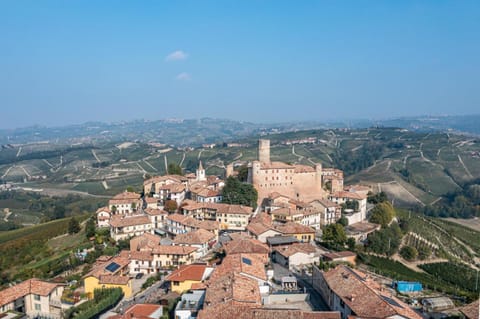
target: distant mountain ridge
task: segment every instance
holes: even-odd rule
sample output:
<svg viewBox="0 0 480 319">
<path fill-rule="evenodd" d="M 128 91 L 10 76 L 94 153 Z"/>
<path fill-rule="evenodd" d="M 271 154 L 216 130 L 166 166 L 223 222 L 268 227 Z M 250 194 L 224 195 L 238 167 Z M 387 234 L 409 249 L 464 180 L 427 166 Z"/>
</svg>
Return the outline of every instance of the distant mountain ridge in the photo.
<svg viewBox="0 0 480 319">
<path fill-rule="evenodd" d="M 480 135 L 480 114 L 476 115 L 448 116 L 425 116 L 403 117 L 377 120 L 371 119 L 328 121 L 305 121 L 278 123 L 257 123 L 224 119 L 205 118 L 195 119 L 179 119 L 139 120 L 108 123 L 92 121 L 81 124 L 55 127 L 37 126 L 14 129 L 0 130 L 0 144 L 6 145 L 11 144 L 36 143 L 44 141 L 74 143 L 116 141 L 128 141 L 157 142 L 180 146 L 190 145 L 195 146 L 208 143 L 216 143 L 229 141 L 244 137 L 313 129 L 344 128 L 395 127 L 416 131 L 439 131 L 446 132 L 450 131 L 470 135 Z"/>
</svg>

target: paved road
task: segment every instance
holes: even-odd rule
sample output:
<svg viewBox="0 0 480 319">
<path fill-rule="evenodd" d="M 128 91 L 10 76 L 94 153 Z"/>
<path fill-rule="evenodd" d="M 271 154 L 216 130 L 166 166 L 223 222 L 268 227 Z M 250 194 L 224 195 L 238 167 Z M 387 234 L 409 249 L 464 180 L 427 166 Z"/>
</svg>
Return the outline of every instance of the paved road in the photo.
<svg viewBox="0 0 480 319">
<path fill-rule="evenodd" d="M 164 280 L 157 282 L 150 287 L 143 291 L 137 294 L 133 297 L 127 299 L 123 299 L 113 310 L 114 312 L 121 313 L 130 306 L 134 304 L 145 303 L 156 303 L 161 295 L 165 294 L 165 290 L 161 287 L 165 284 Z"/>
</svg>

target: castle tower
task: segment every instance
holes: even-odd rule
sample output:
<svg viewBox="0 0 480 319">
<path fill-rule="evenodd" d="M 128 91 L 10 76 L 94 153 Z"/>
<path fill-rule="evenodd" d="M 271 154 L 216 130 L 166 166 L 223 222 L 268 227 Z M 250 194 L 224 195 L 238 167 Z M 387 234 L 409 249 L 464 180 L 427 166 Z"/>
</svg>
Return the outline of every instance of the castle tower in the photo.
<svg viewBox="0 0 480 319">
<path fill-rule="evenodd" d="M 202 163 L 200 160 L 198 169 L 196 171 L 196 180 L 199 181 L 204 181 L 206 180 L 206 176 L 205 171 L 203 167 Z"/>
<path fill-rule="evenodd" d="M 259 142 L 259 147 L 258 151 L 259 155 L 259 161 L 262 163 L 270 163 L 270 140 L 266 139 L 260 139 Z"/>
<path fill-rule="evenodd" d="M 322 164 L 321 163 L 317 163 L 316 165 L 315 163 L 315 172 L 316 184 L 321 188 L 323 185 L 322 166 Z"/>
<path fill-rule="evenodd" d="M 233 175 L 234 171 L 234 168 L 233 163 L 231 163 L 226 166 L 226 174 L 225 172 L 226 176 L 224 177 L 228 178 L 228 177 Z"/>
</svg>

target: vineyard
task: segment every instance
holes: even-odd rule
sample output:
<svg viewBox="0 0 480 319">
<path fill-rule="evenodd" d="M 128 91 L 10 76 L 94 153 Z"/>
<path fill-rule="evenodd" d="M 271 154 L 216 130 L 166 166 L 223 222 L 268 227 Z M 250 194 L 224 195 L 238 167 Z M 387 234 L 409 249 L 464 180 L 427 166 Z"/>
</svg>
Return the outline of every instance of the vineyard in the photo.
<svg viewBox="0 0 480 319">
<path fill-rule="evenodd" d="M 419 267 L 436 278 L 438 278 L 443 281 L 444 281 L 461 288 L 473 292 L 478 291 L 479 287 L 477 281 L 477 271 L 471 268 L 464 265 L 447 262 L 442 263 L 435 263 L 419 265 Z"/>
<path fill-rule="evenodd" d="M 401 263 L 388 258 L 379 257 L 371 255 L 359 254 L 360 261 L 369 266 L 370 270 L 393 279 L 395 280 L 416 281 L 421 282 L 426 289 L 429 289 L 452 295 L 463 296 L 473 300 L 477 294 L 472 292 L 470 285 L 465 285 L 465 282 L 461 278 L 452 279 L 453 282 L 444 280 L 440 277 L 436 277 L 428 273 L 415 272 Z"/>
<path fill-rule="evenodd" d="M 474 255 L 465 247 L 465 245 L 455 239 L 458 237 L 462 236 L 462 231 L 457 230 L 455 231 L 448 231 L 443 229 L 443 227 L 436 224 L 437 220 L 432 218 L 428 218 L 418 214 L 409 212 L 402 210 L 397 210 L 397 216 L 402 220 L 407 222 L 410 232 L 421 235 L 425 242 L 428 242 L 438 247 L 435 251 L 437 257 L 446 258 L 452 260 L 462 260 L 469 263 L 474 263 L 473 259 Z"/>
<path fill-rule="evenodd" d="M 477 256 L 480 256 L 480 232 L 468 228 L 445 220 L 434 218 L 436 219 L 431 219 L 432 222 L 442 228 L 448 233 L 453 235 L 464 243 L 471 247 L 475 252 Z"/>
<path fill-rule="evenodd" d="M 0 233 L 0 264 L 0 286 L 7 283 L 16 278 L 23 279 L 33 276 L 37 276 L 42 277 L 47 276 L 51 273 L 57 273 L 69 254 L 66 252 L 52 250 L 47 244 L 48 240 L 68 232 L 68 225 L 70 218 L 65 218 L 34 226 L 6 232 Z M 86 219 L 88 215 L 76 217 L 81 221 Z"/>
</svg>

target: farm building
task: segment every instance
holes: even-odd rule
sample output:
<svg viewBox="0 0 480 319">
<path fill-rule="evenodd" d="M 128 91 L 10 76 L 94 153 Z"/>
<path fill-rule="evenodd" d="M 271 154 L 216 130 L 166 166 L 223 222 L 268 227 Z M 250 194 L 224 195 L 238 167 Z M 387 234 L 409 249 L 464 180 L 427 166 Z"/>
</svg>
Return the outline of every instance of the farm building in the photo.
<svg viewBox="0 0 480 319">
<path fill-rule="evenodd" d="M 418 282 L 397 281 L 396 281 L 395 280 L 392 284 L 392 288 L 396 289 L 398 292 L 403 293 L 419 292 L 422 291 L 422 284 Z"/>
<path fill-rule="evenodd" d="M 428 312 L 438 312 L 454 308 L 454 304 L 451 299 L 450 299 L 446 297 L 436 297 L 432 298 L 426 298 L 422 300 L 422 304 L 425 311 Z"/>
</svg>

